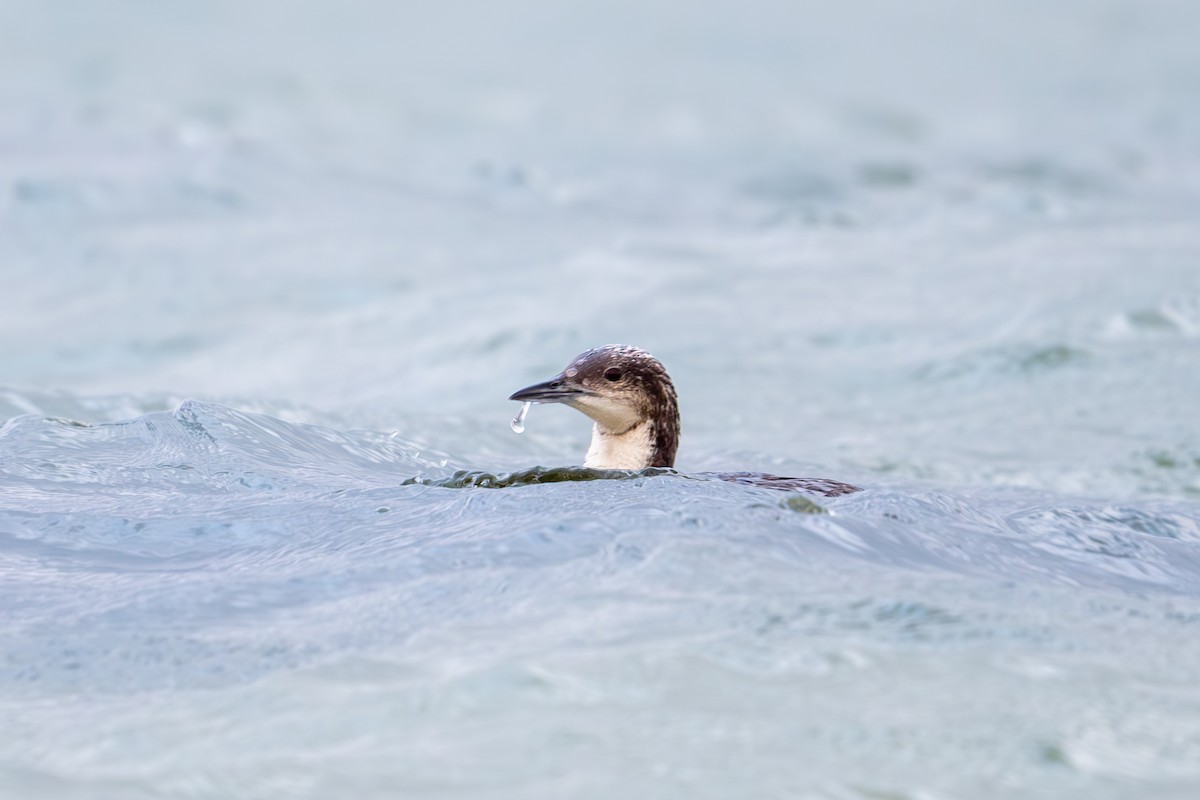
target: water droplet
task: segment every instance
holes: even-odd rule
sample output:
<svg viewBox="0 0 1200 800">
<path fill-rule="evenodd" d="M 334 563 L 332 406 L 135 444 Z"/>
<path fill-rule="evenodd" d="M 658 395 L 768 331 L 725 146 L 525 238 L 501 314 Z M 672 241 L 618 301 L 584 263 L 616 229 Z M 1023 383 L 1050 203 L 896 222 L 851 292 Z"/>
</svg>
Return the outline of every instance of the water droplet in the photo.
<svg viewBox="0 0 1200 800">
<path fill-rule="evenodd" d="M 527 414 L 532 404 L 531 402 L 524 402 L 517 416 L 510 423 L 512 430 L 516 433 L 520 434 L 524 432 L 525 428 L 524 422 Z"/>
</svg>

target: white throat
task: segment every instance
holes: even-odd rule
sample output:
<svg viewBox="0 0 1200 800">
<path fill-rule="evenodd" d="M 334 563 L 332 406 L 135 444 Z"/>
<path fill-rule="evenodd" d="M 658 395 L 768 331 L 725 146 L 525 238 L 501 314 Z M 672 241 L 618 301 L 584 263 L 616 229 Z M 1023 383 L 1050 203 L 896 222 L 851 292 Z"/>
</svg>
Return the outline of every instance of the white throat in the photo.
<svg viewBox="0 0 1200 800">
<path fill-rule="evenodd" d="M 603 431 L 598 423 L 594 425 L 592 439 L 584 461 L 584 467 L 599 469 L 617 469 L 638 470 L 649 466 L 653 456 L 654 447 L 650 436 L 651 426 L 648 420 L 644 420 L 620 434 L 615 434 Z"/>
</svg>

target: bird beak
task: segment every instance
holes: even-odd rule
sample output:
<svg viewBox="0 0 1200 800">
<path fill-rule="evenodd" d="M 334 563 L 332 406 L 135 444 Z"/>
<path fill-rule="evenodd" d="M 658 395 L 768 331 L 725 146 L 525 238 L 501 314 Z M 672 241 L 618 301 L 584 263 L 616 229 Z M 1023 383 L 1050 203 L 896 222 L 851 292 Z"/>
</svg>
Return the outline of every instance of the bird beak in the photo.
<svg viewBox="0 0 1200 800">
<path fill-rule="evenodd" d="M 540 403 L 565 403 L 590 393 L 574 382 L 563 374 L 560 374 L 548 381 L 523 388 L 512 394 L 509 399 L 516 401 Z"/>
</svg>

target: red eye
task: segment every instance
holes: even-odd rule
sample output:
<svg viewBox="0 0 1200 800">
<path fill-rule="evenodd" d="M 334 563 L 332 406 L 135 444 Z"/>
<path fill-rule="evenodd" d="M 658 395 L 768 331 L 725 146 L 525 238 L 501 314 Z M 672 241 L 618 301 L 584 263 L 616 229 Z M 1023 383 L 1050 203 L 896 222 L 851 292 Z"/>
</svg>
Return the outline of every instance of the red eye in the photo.
<svg viewBox="0 0 1200 800">
<path fill-rule="evenodd" d="M 621 379 L 622 375 L 622 371 L 616 367 L 610 367 L 604 372 L 604 376 L 607 380 L 615 382 Z"/>
</svg>

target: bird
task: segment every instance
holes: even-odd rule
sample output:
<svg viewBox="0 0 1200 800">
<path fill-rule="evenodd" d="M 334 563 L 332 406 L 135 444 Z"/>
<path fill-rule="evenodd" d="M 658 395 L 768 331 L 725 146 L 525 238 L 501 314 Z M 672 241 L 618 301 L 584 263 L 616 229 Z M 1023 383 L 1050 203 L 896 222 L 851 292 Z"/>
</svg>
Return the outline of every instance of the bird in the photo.
<svg viewBox="0 0 1200 800">
<path fill-rule="evenodd" d="M 673 468 L 680 439 L 681 426 L 677 392 L 663 364 L 646 350 L 628 345 L 611 344 L 591 349 L 575 357 L 562 372 L 547 381 L 522 388 L 511 395 L 509 399 L 526 403 L 560 403 L 580 411 L 594 421 L 592 438 L 584 459 L 583 467 L 604 470 L 640 470 L 650 468 Z M 804 491 L 831 497 L 859 491 L 859 487 L 833 480 L 814 478 L 795 478 L 755 472 L 718 472 L 711 475 L 726 481 L 788 491 Z"/>
</svg>

